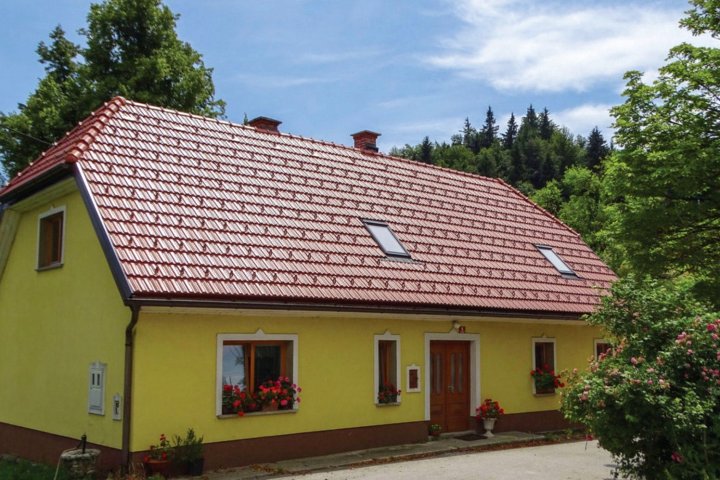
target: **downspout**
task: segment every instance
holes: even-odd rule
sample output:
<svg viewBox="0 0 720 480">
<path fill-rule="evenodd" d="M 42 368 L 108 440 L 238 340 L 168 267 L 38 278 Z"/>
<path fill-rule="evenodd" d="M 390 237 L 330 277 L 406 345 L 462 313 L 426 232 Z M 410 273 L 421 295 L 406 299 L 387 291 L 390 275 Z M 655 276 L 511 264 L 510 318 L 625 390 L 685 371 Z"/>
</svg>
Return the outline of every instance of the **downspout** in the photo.
<svg viewBox="0 0 720 480">
<path fill-rule="evenodd" d="M 122 439 L 121 462 L 122 471 L 126 474 L 131 463 L 130 442 L 131 425 L 132 403 L 132 388 L 134 345 L 134 331 L 139 318 L 140 309 L 140 305 L 130 305 L 131 312 L 131 319 L 125 330 L 125 355 L 124 376 L 123 399 L 124 397 L 123 410 Z"/>
</svg>

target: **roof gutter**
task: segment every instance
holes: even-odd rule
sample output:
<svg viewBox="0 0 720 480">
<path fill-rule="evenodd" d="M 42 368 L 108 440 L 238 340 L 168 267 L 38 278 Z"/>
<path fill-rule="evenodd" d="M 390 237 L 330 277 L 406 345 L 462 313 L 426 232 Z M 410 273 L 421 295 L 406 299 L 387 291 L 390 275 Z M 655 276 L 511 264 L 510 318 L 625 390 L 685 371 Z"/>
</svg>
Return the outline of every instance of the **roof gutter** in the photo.
<svg viewBox="0 0 720 480">
<path fill-rule="evenodd" d="M 506 318 L 548 319 L 561 320 L 580 320 L 584 313 L 520 311 L 492 309 L 469 309 L 446 307 L 436 307 L 404 305 L 395 306 L 387 305 L 324 303 L 306 303 L 269 301 L 196 300 L 198 299 L 137 297 L 127 299 L 127 304 L 132 306 L 183 308 L 251 309 L 264 310 L 293 310 L 300 311 L 374 313 L 452 316 L 484 316 Z"/>
<path fill-rule="evenodd" d="M 131 463 L 130 442 L 132 410 L 132 387 L 134 347 L 134 333 L 139 317 L 141 306 L 131 306 L 131 319 L 125 330 L 125 358 L 124 362 L 123 409 L 122 432 L 121 459 L 121 469 L 126 474 Z"/>
<path fill-rule="evenodd" d="M 10 205 L 41 190 L 63 178 L 72 175 L 72 171 L 71 164 L 63 163 L 54 166 L 36 177 L 29 180 L 27 182 L 16 187 L 11 187 L 7 192 L 0 194 L 0 203 L 4 203 Z"/>
</svg>

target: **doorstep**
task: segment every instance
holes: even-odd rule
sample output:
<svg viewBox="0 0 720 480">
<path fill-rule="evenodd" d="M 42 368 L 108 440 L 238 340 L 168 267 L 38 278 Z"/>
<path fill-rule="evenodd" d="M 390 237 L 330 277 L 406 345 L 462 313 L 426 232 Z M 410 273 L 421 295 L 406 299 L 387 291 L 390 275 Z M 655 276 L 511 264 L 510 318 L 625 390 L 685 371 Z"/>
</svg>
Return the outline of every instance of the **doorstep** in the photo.
<svg viewBox="0 0 720 480">
<path fill-rule="evenodd" d="M 244 480 L 278 478 L 319 471 L 324 471 L 371 465 L 377 463 L 385 463 L 399 461 L 405 461 L 433 456 L 457 454 L 480 447 L 503 444 L 521 443 L 536 440 L 544 440 L 546 436 L 522 432 L 507 432 L 497 433 L 491 438 L 471 440 L 462 440 L 457 438 L 475 432 L 459 432 L 451 434 L 444 434 L 437 440 L 421 443 L 400 445 L 347 452 L 323 456 L 303 458 L 215 471 L 205 473 L 202 478 L 209 480 Z"/>
</svg>

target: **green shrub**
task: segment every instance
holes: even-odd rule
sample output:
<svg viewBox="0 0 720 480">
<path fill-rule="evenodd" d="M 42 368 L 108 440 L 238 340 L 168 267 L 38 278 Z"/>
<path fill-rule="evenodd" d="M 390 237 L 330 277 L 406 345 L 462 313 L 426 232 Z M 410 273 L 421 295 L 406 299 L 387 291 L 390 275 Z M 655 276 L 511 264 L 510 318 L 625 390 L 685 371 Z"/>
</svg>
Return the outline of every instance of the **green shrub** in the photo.
<svg viewBox="0 0 720 480">
<path fill-rule="evenodd" d="M 33 463 L 25 460 L 8 457 L 4 458 L 0 458 L 0 479 L 5 480 L 44 480 L 53 479 L 55 475 L 55 468 L 46 465 Z M 66 472 L 61 469 L 58 474 L 57 480 L 68 480 Z"/>
<path fill-rule="evenodd" d="M 601 308 L 589 318 L 590 323 L 604 327 L 614 345 L 610 351 L 591 362 L 587 373 L 574 371 L 563 394 L 562 411 L 569 420 L 584 423 L 598 438 L 601 446 L 613 454 L 622 473 L 631 477 L 648 478 L 699 479 L 720 478 L 720 314 L 710 312 L 692 298 L 687 287 L 666 285 L 650 280 L 639 282 L 631 277 L 615 284 L 611 297 L 605 298 Z"/>
</svg>

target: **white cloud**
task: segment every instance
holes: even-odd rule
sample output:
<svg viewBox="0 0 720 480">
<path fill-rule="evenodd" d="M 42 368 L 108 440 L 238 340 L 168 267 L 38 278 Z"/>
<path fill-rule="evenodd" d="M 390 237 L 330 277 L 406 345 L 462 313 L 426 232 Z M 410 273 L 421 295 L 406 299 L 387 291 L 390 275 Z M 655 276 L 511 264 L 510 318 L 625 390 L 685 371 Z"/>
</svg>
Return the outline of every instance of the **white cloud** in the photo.
<svg viewBox="0 0 720 480">
<path fill-rule="evenodd" d="M 643 71 L 653 69 L 663 63 L 670 47 L 693 37 L 677 26 L 682 10 L 662 10 L 647 3 L 600 4 L 565 2 L 561 5 L 555 2 L 538 2 L 531 0 L 456 0 L 454 12 L 465 25 L 454 36 L 443 41 L 441 53 L 425 58 L 430 65 L 456 71 L 464 77 L 483 80 L 500 90 L 553 91 L 571 90 L 586 91 L 595 84 L 620 78 L 626 71 L 635 69 Z"/>
<path fill-rule="evenodd" d="M 611 127 L 613 120 L 609 112 L 612 105 L 602 104 L 584 104 L 572 108 L 553 113 L 551 116 L 555 123 L 568 128 L 573 134 L 587 136 L 596 125 L 608 142 L 613 137 L 613 130 Z"/>
</svg>

